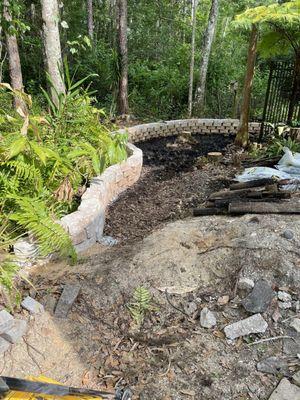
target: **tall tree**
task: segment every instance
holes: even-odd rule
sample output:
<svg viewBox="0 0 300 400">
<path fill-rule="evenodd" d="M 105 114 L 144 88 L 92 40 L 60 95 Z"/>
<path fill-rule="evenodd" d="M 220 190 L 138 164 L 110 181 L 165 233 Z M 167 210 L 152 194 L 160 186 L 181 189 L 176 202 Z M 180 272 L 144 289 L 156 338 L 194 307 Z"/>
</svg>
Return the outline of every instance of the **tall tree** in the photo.
<svg viewBox="0 0 300 400">
<path fill-rule="evenodd" d="M 235 144 L 242 147 L 246 147 L 248 145 L 249 135 L 248 128 L 250 108 L 251 92 L 254 74 L 255 69 L 255 65 L 257 50 L 258 32 L 257 25 L 253 24 L 250 37 L 248 53 L 247 64 L 247 68 L 244 85 L 243 94 L 243 101 L 242 106 L 239 126 L 235 141 Z"/>
<path fill-rule="evenodd" d="M 127 31 L 127 0 L 117 0 L 117 6 L 118 40 L 118 47 L 119 69 L 119 78 L 118 101 L 118 112 L 123 116 L 129 114 L 128 95 L 128 54 Z"/>
<path fill-rule="evenodd" d="M 91 40 L 92 42 L 94 38 L 94 22 L 93 5 L 93 0 L 87 0 L 87 5 L 88 29 L 88 33 Z"/>
<path fill-rule="evenodd" d="M 22 72 L 17 39 L 16 35 L 11 29 L 12 16 L 10 10 L 10 4 L 9 0 L 3 0 L 3 17 L 7 24 L 6 30 L 5 31 L 7 52 L 8 54 L 9 66 L 11 85 L 14 90 L 23 91 L 23 81 Z M 21 108 L 24 113 L 26 110 L 26 105 L 22 98 L 16 95 L 14 100 L 16 109 Z"/>
<path fill-rule="evenodd" d="M 219 0 L 212 0 L 211 5 L 207 27 L 204 36 L 203 44 L 201 54 L 200 75 L 198 83 L 196 88 L 194 104 L 194 112 L 197 116 L 201 116 L 203 112 L 205 96 L 206 83 L 208 66 L 211 52 L 212 45 L 216 28 L 218 16 L 219 4 Z"/>
<path fill-rule="evenodd" d="M 41 0 L 42 9 L 43 27 L 44 43 L 46 63 L 48 73 L 51 80 L 51 93 L 52 99 L 55 104 L 58 104 L 58 97 L 61 93 L 65 93 L 65 86 L 63 76 L 63 71 L 61 49 L 59 27 L 59 9 L 57 0 Z"/>
<path fill-rule="evenodd" d="M 261 6 L 249 9 L 236 17 L 236 23 L 241 26 L 248 27 L 252 27 L 248 56 L 247 71 L 245 80 L 244 95 L 239 129 L 236 139 L 236 144 L 246 146 L 249 140 L 248 126 L 250 107 L 251 86 L 253 77 L 256 48 L 257 47 L 261 55 L 267 58 L 282 55 L 293 55 L 295 60 L 294 65 L 294 84 L 290 100 L 288 114 L 288 123 L 292 120 L 300 89 L 300 15 L 299 11 L 300 7 L 300 0 L 292 0 L 292 1 L 276 3 L 265 6 Z M 256 25 L 260 26 L 260 39 L 257 46 L 258 35 Z"/>
<path fill-rule="evenodd" d="M 194 75 L 195 53 L 195 40 L 196 32 L 197 8 L 198 0 L 192 0 L 192 29 L 191 50 L 191 55 L 190 68 L 189 87 L 188 108 L 188 116 L 190 117 L 192 116 L 193 94 Z"/>
</svg>

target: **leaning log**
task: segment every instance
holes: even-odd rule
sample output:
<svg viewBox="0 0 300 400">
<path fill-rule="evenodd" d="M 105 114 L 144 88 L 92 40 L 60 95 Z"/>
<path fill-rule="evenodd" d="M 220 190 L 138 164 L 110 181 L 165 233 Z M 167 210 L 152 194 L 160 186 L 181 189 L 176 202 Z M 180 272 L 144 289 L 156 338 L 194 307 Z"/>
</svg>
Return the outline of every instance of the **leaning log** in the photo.
<svg viewBox="0 0 300 400">
<path fill-rule="evenodd" d="M 300 203 L 293 203 L 287 202 L 282 203 L 252 202 L 238 202 L 234 203 L 230 203 L 228 208 L 230 214 L 300 214 Z"/>
</svg>

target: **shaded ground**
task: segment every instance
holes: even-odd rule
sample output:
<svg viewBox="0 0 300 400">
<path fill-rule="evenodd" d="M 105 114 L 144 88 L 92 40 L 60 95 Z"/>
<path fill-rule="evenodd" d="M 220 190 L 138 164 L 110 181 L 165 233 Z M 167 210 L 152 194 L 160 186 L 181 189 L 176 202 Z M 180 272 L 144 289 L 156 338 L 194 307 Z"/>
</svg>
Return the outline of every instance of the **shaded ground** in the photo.
<svg viewBox="0 0 300 400">
<path fill-rule="evenodd" d="M 275 322 L 272 318 L 277 304 L 272 304 L 264 316 L 269 326 L 266 333 L 229 343 L 224 339 L 223 328 L 227 324 L 248 316 L 240 304 L 240 292 L 235 293 L 235 283 L 239 276 L 250 277 L 255 280 L 263 277 L 275 288 L 284 287 L 293 294 L 293 299 L 299 299 L 300 282 L 299 253 L 300 226 L 299 219 L 291 216 L 263 216 L 256 218 L 247 216 L 239 218 L 211 217 L 188 219 L 169 224 L 135 245 L 116 247 L 101 253 L 88 262 L 70 269 L 57 265 L 50 266 L 46 273 L 38 270 L 34 277 L 41 301 L 50 293 L 54 298 L 58 297 L 64 283 L 79 281 L 82 285 L 82 292 L 67 320 L 54 320 L 46 315 L 35 317 L 25 343 L 16 346 L 6 358 L 0 361 L 0 370 L 5 375 L 44 374 L 74 385 L 84 385 L 110 390 L 114 385 L 122 383 L 130 384 L 134 390 L 136 399 L 169 399 L 234 400 L 267 399 L 280 377 L 256 372 L 256 362 L 269 355 L 282 356 L 282 340 L 249 347 L 247 342 L 287 333 L 288 323 Z M 137 329 L 126 307 L 131 300 L 133 290 L 140 285 L 148 287 L 152 294 L 156 309 L 146 315 L 142 329 Z M 199 312 L 205 306 L 214 311 L 217 319 L 217 326 L 213 329 L 203 329 L 199 322 Z M 283 354 L 291 364 L 291 374 L 300 367 L 295 345 L 293 354 Z M 297 313 L 292 310 L 279 310 L 283 322 Z M 292 230 L 295 236 L 291 241 L 280 236 L 286 228 Z M 217 301 L 218 296 L 230 295 L 230 302 L 221 306 Z M 197 306 L 194 312 L 187 316 L 192 303 Z M 166 286 L 171 294 L 168 299 L 163 291 Z"/>
<path fill-rule="evenodd" d="M 128 190 L 109 208 L 106 222 L 105 233 L 118 239 L 122 242 L 140 240 L 155 229 L 161 227 L 164 223 L 191 216 L 191 210 L 203 202 L 209 194 L 225 186 L 229 178 L 234 177 L 234 169 L 221 165 L 208 164 L 199 170 L 195 165 L 198 157 L 203 156 L 212 151 L 221 151 L 225 149 L 226 145 L 232 142 L 232 138 L 228 136 L 213 134 L 215 135 L 193 135 L 194 143 L 186 143 L 180 144 L 176 147 L 171 147 L 176 141 L 176 137 L 160 138 L 135 144 L 144 151 L 144 165 L 141 178 L 138 183 Z"/>
<path fill-rule="evenodd" d="M 174 142 L 175 138 L 143 144 L 147 157 L 141 181 L 111 206 L 106 232 L 122 240 L 121 244 L 109 249 L 98 245 L 92 255 L 73 267 L 60 263 L 48 265 L 46 269 L 38 267 L 31 271 L 31 279 L 38 290 L 37 299 L 49 305 L 56 302 L 65 283 L 79 282 L 83 288 L 67 319 L 57 320 L 47 313 L 31 318 L 23 310 L 20 317 L 29 319 L 30 329 L 23 342 L 13 347 L 0 362 L 0 374 L 24 377 L 29 374 L 36 375 L 42 374 L 68 384 L 110 390 L 119 385 L 130 385 L 134 391 L 134 399 L 151 400 L 216 400 L 267 400 L 281 377 L 280 373 L 273 375 L 257 372 L 256 363 L 267 356 L 281 356 L 288 362 L 288 377 L 299 368 L 300 334 L 292 340 L 278 340 L 249 347 L 249 342 L 280 335 L 290 335 L 289 321 L 299 313 L 295 305 L 300 298 L 300 218 L 296 216 L 263 216 L 186 218 L 175 222 L 165 223 L 190 215 L 193 207 L 204 201 L 208 194 L 224 186 L 226 179 L 235 172 L 222 166 L 208 165 L 201 169 L 194 168 L 196 157 L 225 144 L 212 137 L 202 136 L 191 148 L 179 153 L 175 147 L 166 147 L 167 142 Z M 279 309 L 275 300 L 263 316 L 269 324 L 265 334 L 252 336 L 230 343 L 225 339 L 223 330 L 226 325 L 249 316 L 240 303 L 245 294 L 237 290 L 236 282 L 241 275 L 255 280 L 263 278 L 276 290 L 281 286 L 293 296 L 293 308 L 286 310 Z M 148 288 L 153 297 L 153 308 L 146 313 L 142 326 L 138 328 L 128 310 L 134 290 L 141 285 Z M 213 329 L 201 328 L 199 314 L 205 306 L 215 313 L 217 324 Z M 292 240 L 288 240 L 281 235 L 287 229 L 293 232 Z M 218 297 L 229 295 L 229 303 L 218 304 Z M 165 294 L 166 287 L 170 295 Z"/>
</svg>

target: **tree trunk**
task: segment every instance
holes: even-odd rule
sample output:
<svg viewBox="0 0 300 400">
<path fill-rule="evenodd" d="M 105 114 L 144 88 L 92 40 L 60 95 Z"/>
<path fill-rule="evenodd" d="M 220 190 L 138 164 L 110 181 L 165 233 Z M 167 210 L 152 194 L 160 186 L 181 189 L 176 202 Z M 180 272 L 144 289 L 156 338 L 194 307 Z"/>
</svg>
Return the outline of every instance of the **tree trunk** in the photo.
<svg viewBox="0 0 300 400">
<path fill-rule="evenodd" d="M 193 0 L 192 7 L 192 31 L 191 52 L 190 70 L 189 87 L 188 108 L 188 116 L 191 117 L 192 115 L 193 92 L 194 74 L 195 49 L 195 44 L 196 24 L 196 18 L 197 6 L 198 0 Z"/>
<path fill-rule="evenodd" d="M 204 39 L 202 49 L 202 55 L 200 67 L 200 75 L 195 95 L 194 106 L 195 114 L 200 117 L 203 112 L 205 95 L 207 73 L 212 44 L 214 36 L 217 23 L 219 6 L 219 0 L 212 0 L 211 6 L 208 23 L 204 36 Z"/>
<path fill-rule="evenodd" d="M 118 0 L 117 4 L 118 32 L 118 46 L 119 68 L 119 79 L 118 102 L 118 111 L 122 116 L 127 115 L 129 111 L 128 100 L 128 58 L 127 35 L 127 0 Z"/>
<path fill-rule="evenodd" d="M 6 43 L 9 62 L 9 68 L 11 83 L 12 88 L 16 90 L 23 91 L 23 80 L 19 52 L 17 38 L 15 34 L 11 34 L 6 30 L 5 37 L 6 35 Z M 10 5 L 9 0 L 3 0 L 3 16 L 8 24 L 8 28 L 9 30 L 9 25 L 12 19 L 9 8 Z M 27 109 L 25 102 L 19 97 L 15 96 L 14 101 L 16 109 L 20 108 L 25 114 Z"/>
<path fill-rule="evenodd" d="M 255 68 L 255 64 L 257 51 L 258 31 L 257 26 L 254 24 L 251 31 L 249 47 L 248 51 L 247 68 L 243 92 L 243 98 L 242 107 L 239 126 L 235 141 L 235 144 L 242 147 L 246 147 L 248 145 L 249 137 L 249 132 L 248 128 L 250 108 L 251 92 Z"/>
<path fill-rule="evenodd" d="M 47 68 L 48 73 L 51 80 L 51 96 L 53 101 L 57 106 L 58 102 L 58 98 L 61 93 L 65 93 L 65 86 L 63 76 L 63 71 L 61 49 L 59 29 L 59 13 L 57 0 L 41 0 L 42 9 L 43 27 L 44 44 Z"/>
<path fill-rule="evenodd" d="M 93 0 L 87 0 L 87 6 L 88 24 L 88 33 L 91 40 L 92 42 L 94 38 L 94 24 L 93 7 Z"/>
</svg>

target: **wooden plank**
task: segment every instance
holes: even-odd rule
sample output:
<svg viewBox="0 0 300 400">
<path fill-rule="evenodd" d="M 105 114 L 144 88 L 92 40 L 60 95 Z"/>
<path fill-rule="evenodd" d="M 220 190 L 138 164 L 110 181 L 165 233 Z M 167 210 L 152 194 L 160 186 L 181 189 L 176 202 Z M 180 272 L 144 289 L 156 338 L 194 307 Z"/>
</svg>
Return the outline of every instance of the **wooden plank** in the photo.
<svg viewBox="0 0 300 400">
<path fill-rule="evenodd" d="M 239 202 L 235 203 L 229 203 L 229 213 L 236 214 L 300 214 L 300 203 L 282 202 L 284 203 L 254 202 Z"/>
<path fill-rule="evenodd" d="M 196 216 L 202 216 L 219 215 L 225 215 L 228 213 L 227 209 L 213 208 L 198 208 L 193 210 L 193 215 Z"/>
<path fill-rule="evenodd" d="M 251 181 L 246 182 L 242 182 L 234 183 L 230 185 L 230 190 L 237 190 L 242 189 L 253 188 L 262 186 L 265 187 L 266 185 L 270 185 L 276 183 L 276 180 L 272 178 L 262 178 L 264 179 L 259 179 Z"/>
</svg>

